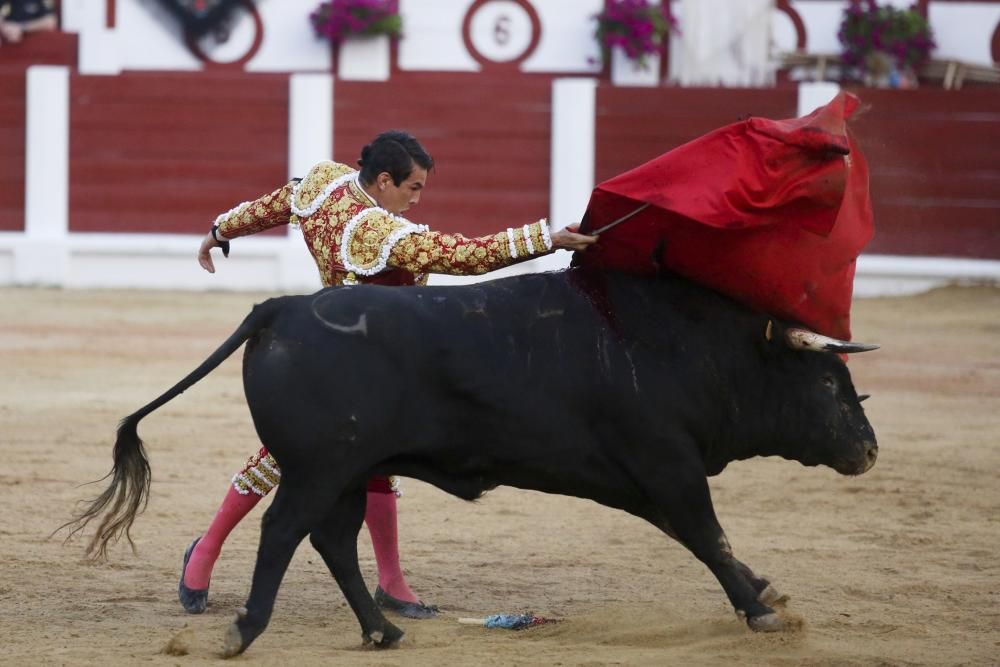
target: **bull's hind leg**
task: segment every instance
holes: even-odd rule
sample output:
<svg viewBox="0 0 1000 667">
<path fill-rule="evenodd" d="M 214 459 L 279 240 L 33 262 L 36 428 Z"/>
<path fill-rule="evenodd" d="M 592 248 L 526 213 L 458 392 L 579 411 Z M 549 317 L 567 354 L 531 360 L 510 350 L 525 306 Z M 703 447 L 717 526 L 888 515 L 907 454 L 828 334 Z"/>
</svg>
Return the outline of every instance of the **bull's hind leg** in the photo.
<svg viewBox="0 0 1000 667">
<path fill-rule="evenodd" d="M 367 589 L 358 564 L 357 539 L 365 511 L 366 491 L 361 488 L 346 493 L 340 498 L 331 512 L 318 527 L 311 532 L 310 541 L 323 558 L 359 621 L 362 629 L 362 636 L 365 643 L 373 642 L 378 647 L 393 646 L 403 635 L 403 631 L 385 619 Z"/>
<path fill-rule="evenodd" d="M 231 657 L 241 653 L 262 633 L 269 623 L 280 584 L 297 547 L 309 532 L 327 512 L 333 500 L 304 493 L 305 486 L 294 482 L 286 469 L 282 485 L 278 486 L 275 499 L 262 518 L 261 533 L 251 591 L 245 606 L 237 612 L 237 618 L 227 631 L 223 651 L 225 657 Z"/>
</svg>

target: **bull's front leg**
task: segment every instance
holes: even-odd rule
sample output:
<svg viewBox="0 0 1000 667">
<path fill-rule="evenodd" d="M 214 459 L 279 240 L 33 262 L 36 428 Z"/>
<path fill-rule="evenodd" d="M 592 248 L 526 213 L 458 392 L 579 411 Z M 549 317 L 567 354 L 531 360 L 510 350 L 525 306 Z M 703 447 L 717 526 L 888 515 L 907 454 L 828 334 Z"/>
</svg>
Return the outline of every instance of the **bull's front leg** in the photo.
<svg viewBox="0 0 1000 667">
<path fill-rule="evenodd" d="M 654 523 L 689 549 L 693 555 L 706 565 L 719 581 L 736 612 L 754 631 L 775 631 L 784 629 L 784 622 L 766 603 L 772 597 L 765 594 L 769 582 L 758 577 L 734 556 L 731 546 L 716 518 L 706 477 L 699 461 L 688 460 L 683 462 L 675 461 L 666 466 L 662 476 L 656 476 L 654 484 L 646 491 L 656 503 L 655 513 L 661 517 Z"/>
<path fill-rule="evenodd" d="M 788 596 L 779 592 L 767 578 L 756 575 L 750 568 L 740 561 L 734 559 L 738 568 L 748 580 L 758 594 L 756 599 L 764 605 L 783 605 L 788 600 Z"/>
</svg>

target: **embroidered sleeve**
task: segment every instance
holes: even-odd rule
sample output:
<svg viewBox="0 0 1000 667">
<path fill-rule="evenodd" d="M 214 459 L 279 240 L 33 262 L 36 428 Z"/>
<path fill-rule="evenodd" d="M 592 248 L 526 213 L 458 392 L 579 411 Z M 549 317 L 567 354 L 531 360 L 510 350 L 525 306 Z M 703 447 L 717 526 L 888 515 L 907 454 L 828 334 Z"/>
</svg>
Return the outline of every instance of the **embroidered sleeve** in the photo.
<svg viewBox="0 0 1000 667">
<path fill-rule="evenodd" d="M 456 275 L 478 275 L 522 261 L 547 254 L 553 249 L 546 219 L 484 237 L 468 238 L 461 235 L 426 231 L 404 235 L 394 243 L 388 256 L 388 266 L 418 273 L 442 273 Z"/>
<path fill-rule="evenodd" d="M 290 222 L 291 212 L 290 201 L 295 182 L 291 182 L 276 190 L 253 201 L 245 202 L 218 216 L 215 221 L 220 234 L 229 239 L 250 235 Z"/>
</svg>

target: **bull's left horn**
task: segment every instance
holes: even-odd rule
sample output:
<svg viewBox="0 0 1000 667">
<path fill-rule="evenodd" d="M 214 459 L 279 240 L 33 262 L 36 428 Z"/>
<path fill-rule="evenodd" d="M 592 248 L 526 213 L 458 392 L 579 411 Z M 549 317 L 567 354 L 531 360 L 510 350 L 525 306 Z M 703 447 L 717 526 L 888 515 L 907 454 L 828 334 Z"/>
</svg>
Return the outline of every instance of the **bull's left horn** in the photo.
<svg viewBox="0 0 1000 667">
<path fill-rule="evenodd" d="M 878 349 L 880 345 L 845 341 L 821 335 L 811 331 L 799 328 L 788 328 L 785 334 L 786 340 L 790 347 L 797 349 L 822 352 L 849 353 L 863 352 Z"/>
</svg>

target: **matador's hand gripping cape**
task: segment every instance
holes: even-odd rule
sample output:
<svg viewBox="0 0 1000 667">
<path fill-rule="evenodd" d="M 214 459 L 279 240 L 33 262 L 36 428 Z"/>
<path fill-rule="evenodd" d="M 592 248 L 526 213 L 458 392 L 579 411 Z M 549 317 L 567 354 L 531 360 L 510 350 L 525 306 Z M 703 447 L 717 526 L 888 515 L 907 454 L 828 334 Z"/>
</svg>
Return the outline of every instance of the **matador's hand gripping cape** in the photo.
<svg viewBox="0 0 1000 667">
<path fill-rule="evenodd" d="M 597 186 L 592 196 L 580 231 L 593 232 L 645 206 L 628 219 L 601 233 L 599 242 L 573 260 L 579 265 L 653 274 L 664 268 L 713 288 L 751 306 L 835 338 L 850 340 L 850 310 L 856 257 L 874 234 L 866 162 L 845 125 L 858 105 L 858 98 L 842 92 L 830 103 L 801 118 L 778 121 L 753 117 L 710 133 Z"/>
</svg>

